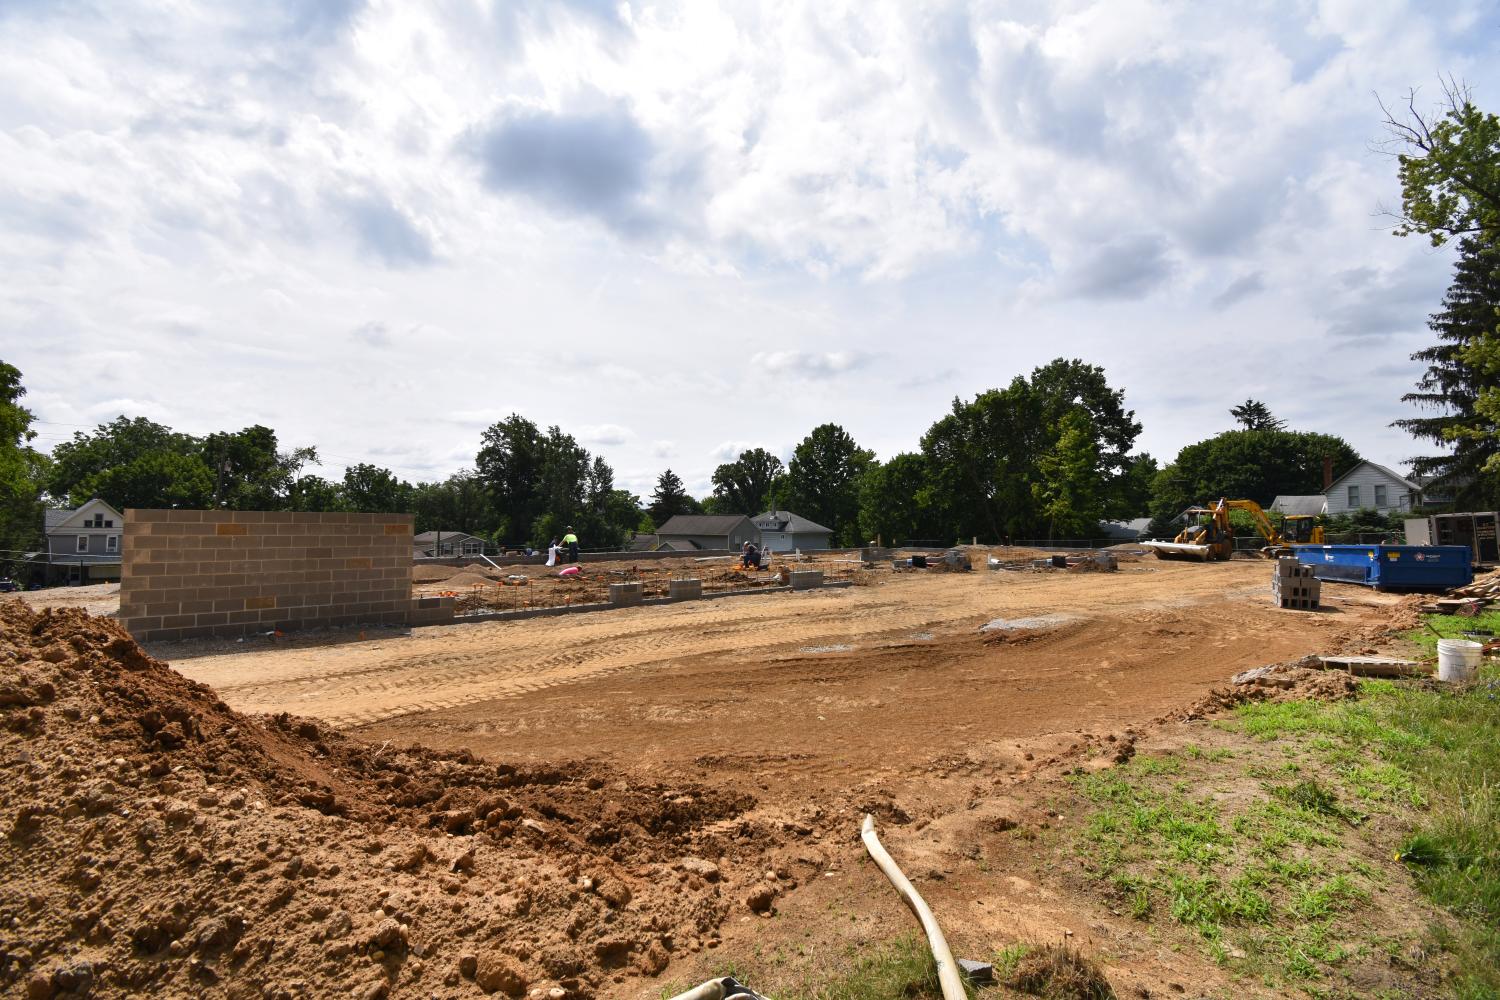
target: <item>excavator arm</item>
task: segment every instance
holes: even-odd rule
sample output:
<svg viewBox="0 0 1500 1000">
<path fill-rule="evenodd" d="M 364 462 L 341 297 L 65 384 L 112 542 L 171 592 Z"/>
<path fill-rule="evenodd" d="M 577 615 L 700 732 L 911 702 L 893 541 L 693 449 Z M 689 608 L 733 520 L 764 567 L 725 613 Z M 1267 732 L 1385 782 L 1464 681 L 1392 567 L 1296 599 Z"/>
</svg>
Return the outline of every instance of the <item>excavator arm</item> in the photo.
<svg viewBox="0 0 1500 1000">
<path fill-rule="evenodd" d="M 1236 509 L 1245 511 L 1249 513 L 1258 531 L 1265 540 L 1268 546 L 1282 546 L 1286 544 L 1279 530 L 1275 527 L 1259 504 L 1252 500 L 1238 499 L 1234 500 L 1221 500 L 1221 504 L 1229 509 Z"/>
</svg>

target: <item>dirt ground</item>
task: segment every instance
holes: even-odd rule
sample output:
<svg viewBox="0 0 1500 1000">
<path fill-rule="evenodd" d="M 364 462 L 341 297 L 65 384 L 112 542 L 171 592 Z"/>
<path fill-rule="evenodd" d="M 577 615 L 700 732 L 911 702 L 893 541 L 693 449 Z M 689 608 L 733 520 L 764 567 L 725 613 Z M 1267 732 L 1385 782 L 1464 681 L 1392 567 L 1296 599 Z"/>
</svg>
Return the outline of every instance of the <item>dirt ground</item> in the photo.
<svg viewBox="0 0 1500 1000">
<path fill-rule="evenodd" d="M 858 824 L 865 811 L 876 814 L 884 841 L 928 898 L 958 949 L 983 956 L 1010 941 L 1068 941 L 1101 958 L 1121 995 L 1216 995 L 1229 986 L 1222 972 L 1196 954 L 1167 947 L 1086 897 L 1003 860 L 987 873 L 961 862 L 984 831 L 1055 827 L 1046 782 L 1112 744 L 1184 725 L 1166 720 L 1242 669 L 1322 652 L 1378 649 L 1405 601 L 1356 587 L 1328 585 L 1320 613 L 1272 608 L 1266 563 L 1185 564 L 1126 559 L 1118 572 L 881 572 L 866 586 L 798 594 L 781 593 L 527 621 L 474 623 L 402 633 L 341 633 L 152 649 L 239 712 L 316 717 L 367 747 L 422 746 L 456 760 L 477 759 L 535 771 L 566 761 L 568 778 L 626 789 L 648 788 L 722 803 L 668 847 L 639 847 L 646 860 L 695 851 L 721 859 L 721 908 L 690 920 L 657 901 L 661 919 L 688 920 L 691 943 L 587 979 L 588 995 L 657 997 L 665 980 L 688 985 L 731 964 L 743 969 L 777 954 L 836 964 L 846 949 L 910 930 L 911 918 L 859 849 Z M 656 875 L 629 866 L 617 874 L 639 896 Z M 551 809 L 586 817 L 583 800 Z M 542 954 L 520 951 L 533 971 Z"/>
</svg>

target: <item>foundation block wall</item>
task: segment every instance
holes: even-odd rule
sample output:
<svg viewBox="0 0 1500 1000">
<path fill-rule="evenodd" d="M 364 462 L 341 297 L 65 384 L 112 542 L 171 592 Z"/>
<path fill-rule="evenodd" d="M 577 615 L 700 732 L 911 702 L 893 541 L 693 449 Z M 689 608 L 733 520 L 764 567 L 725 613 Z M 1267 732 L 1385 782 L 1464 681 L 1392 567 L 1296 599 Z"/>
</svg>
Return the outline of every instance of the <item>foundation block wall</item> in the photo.
<svg viewBox="0 0 1500 1000">
<path fill-rule="evenodd" d="M 126 514 L 122 550 L 120 618 L 138 641 L 164 641 L 212 636 L 237 637 L 259 632 L 345 624 L 411 624 L 412 614 L 412 515 L 401 514 L 299 513 L 240 511 L 131 509 Z"/>
</svg>

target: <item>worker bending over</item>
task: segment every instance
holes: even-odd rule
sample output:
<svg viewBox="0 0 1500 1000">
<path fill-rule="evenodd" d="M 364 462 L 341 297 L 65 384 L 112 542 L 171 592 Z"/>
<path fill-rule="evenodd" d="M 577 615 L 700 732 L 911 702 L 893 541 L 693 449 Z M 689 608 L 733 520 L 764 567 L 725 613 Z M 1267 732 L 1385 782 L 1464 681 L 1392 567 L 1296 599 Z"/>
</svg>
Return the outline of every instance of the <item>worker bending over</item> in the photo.
<svg viewBox="0 0 1500 1000">
<path fill-rule="evenodd" d="M 741 563 L 741 568 L 750 568 L 759 569 L 761 565 L 761 553 L 758 547 L 751 542 L 747 541 L 743 545 Z"/>
</svg>

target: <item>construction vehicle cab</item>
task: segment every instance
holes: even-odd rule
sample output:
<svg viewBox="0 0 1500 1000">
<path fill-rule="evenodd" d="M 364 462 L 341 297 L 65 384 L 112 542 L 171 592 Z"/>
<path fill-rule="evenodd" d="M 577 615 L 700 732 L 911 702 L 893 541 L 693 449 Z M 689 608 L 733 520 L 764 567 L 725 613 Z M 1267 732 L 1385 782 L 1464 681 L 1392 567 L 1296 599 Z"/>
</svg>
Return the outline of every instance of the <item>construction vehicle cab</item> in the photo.
<svg viewBox="0 0 1500 1000">
<path fill-rule="evenodd" d="M 1283 541 L 1288 544 L 1324 544 L 1325 540 L 1324 530 L 1316 515 L 1287 515 L 1283 520 L 1280 533 Z"/>
</svg>

